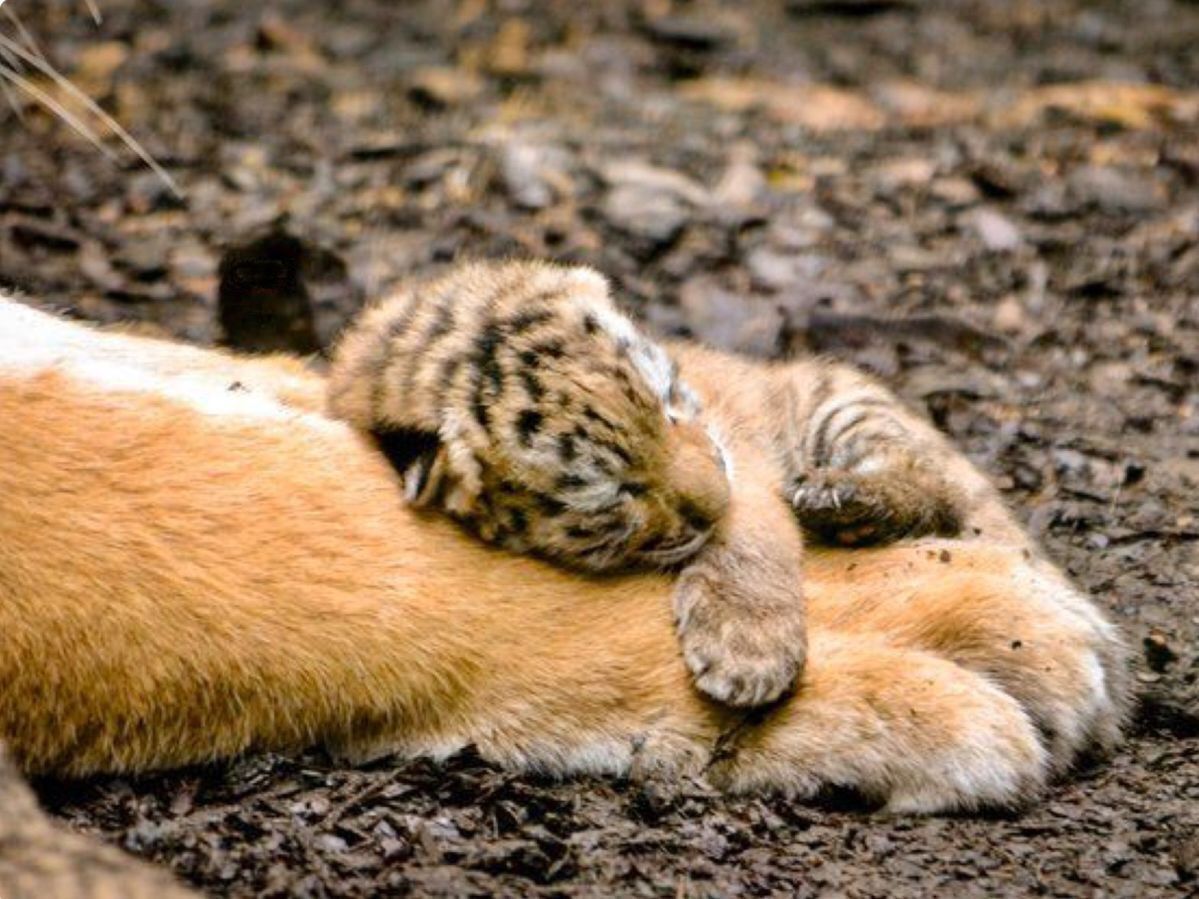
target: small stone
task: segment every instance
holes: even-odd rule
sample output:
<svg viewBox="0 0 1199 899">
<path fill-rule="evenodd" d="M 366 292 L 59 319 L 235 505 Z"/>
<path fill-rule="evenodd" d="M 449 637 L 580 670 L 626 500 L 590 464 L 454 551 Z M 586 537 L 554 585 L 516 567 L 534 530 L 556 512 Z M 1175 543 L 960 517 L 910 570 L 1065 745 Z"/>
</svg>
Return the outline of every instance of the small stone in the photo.
<svg viewBox="0 0 1199 899">
<path fill-rule="evenodd" d="M 197 240 L 185 238 L 172 246 L 169 255 L 170 265 L 173 277 L 178 279 L 207 278 L 215 275 L 218 265 L 218 261 L 212 252 L 202 243 Z"/>
<path fill-rule="evenodd" d="M 734 148 L 724 172 L 712 193 L 711 202 L 719 216 L 727 222 L 735 224 L 743 223 L 754 216 L 757 205 L 767 190 L 766 177 L 757 164 L 757 150 L 750 145 L 743 144 Z"/>
<path fill-rule="evenodd" d="M 932 184 L 930 188 L 931 195 L 952 208 L 961 208 L 970 206 L 978 202 L 980 198 L 980 192 L 974 183 L 968 179 L 956 177 L 937 178 Z"/>
<path fill-rule="evenodd" d="M 751 300 L 728 291 L 711 276 L 697 276 L 684 283 L 680 289 L 679 300 L 687 327 L 695 337 L 710 345 L 723 349 L 768 358 L 778 355 L 784 323 L 783 315 L 777 306 L 761 299 Z"/>
<path fill-rule="evenodd" d="M 924 187 L 931 181 L 936 172 L 936 163 L 932 160 L 921 156 L 889 160 L 877 166 L 872 173 L 873 179 L 883 191 L 889 193 L 903 188 Z"/>
<path fill-rule="evenodd" d="M 516 142 L 504 144 L 499 153 L 499 172 L 506 191 L 515 204 L 526 209 L 542 209 L 551 205 L 556 197 L 555 184 L 562 185 L 568 183 L 569 179 L 564 170 L 567 161 L 565 152 L 558 147 L 547 147 Z"/>
<path fill-rule="evenodd" d="M 613 187 L 626 186 L 636 186 L 671 194 L 685 202 L 698 207 L 706 205 L 710 200 L 709 192 L 704 186 L 681 172 L 653 165 L 642 160 L 633 160 L 610 163 L 600 168 L 599 173 L 603 180 Z"/>
<path fill-rule="evenodd" d="M 766 247 L 759 247 L 751 252 L 746 260 L 746 266 L 756 286 L 769 291 L 779 291 L 800 283 L 812 282 L 818 280 L 828 265 L 828 260 L 824 257 L 809 253 L 795 254 L 780 253 Z"/>
<path fill-rule="evenodd" d="M 1007 295 L 997 304 L 994 315 L 994 322 L 996 329 L 1004 333 L 1015 334 L 1022 332 L 1027 326 L 1028 321 L 1023 306 L 1015 295 Z"/>
<path fill-rule="evenodd" d="M 1125 171 L 1109 166 L 1084 166 L 1071 173 L 1067 181 L 1069 193 L 1077 202 L 1093 207 L 1110 214 L 1142 214 L 1158 210 L 1164 205 L 1166 198 L 1161 186 L 1149 176 Z"/>
<path fill-rule="evenodd" d="M 968 224 L 988 250 L 995 252 L 1011 252 L 1021 247 L 1024 241 L 1020 230 L 1010 219 L 993 209 L 982 208 L 974 211 L 965 218 Z"/>
<path fill-rule="evenodd" d="M 347 849 L 348 845 L 344 839 L 332 834 L 320 834 L 313 841 L 315 845 L 319 850 L 334 854 L 344 853 Z"/>
<path fill-rule="evenodd" d="M 602 212 L 606 220 L 616 229 L 630 235 L 647 241 L 655 248 L 669 244 L 679 236 L 690 218 L 690 210 L 674 193 L 646 186 L 629 184 L 617 187 L 609 192 L 602 203 Z"/>
<path fill-rule="evenodd" d="M 167 273 L 167 260 L 171 243 L 167 237 L 147 237 L 139 240 L 127 242 L 116 256 L 116 263 L 131 272 L 143 281 L 157 278 Z"/>
<path fill-rule="evenodd" d="M 887 255 L 893 267 L 901 273 L 917 273 L 929 271 L 942 267 L 947 263 L 944 256 L 935 252 L 909 244 L 893 244 L 887 248 Z"/>
<path fill-rule="evenodd" d="M 103 291 L 114 291 L 124 287 L 124 280 L 111 264 L 111 252 L 97 241 L 88 240 L 83 243 L 78 258 L 78 263 L 81 271 L 96 287 Z"/>
</svg>

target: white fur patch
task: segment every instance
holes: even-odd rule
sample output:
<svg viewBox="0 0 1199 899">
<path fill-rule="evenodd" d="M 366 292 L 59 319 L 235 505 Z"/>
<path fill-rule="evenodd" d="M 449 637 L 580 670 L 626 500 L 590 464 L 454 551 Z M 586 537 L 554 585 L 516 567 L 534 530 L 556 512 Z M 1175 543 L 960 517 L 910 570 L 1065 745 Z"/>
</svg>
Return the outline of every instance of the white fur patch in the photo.
<svg viewBox="0 0 1199 899">
<path fill-rule="evenodd" d="M 267 393 L 251 390 L 238 383 L 203 372 L 164 373 L 137 364 L 138 352 L 143 347 L 135 338 L 101 332 L 69 322 L 7 300 L 0 295 L 0 374 L 32 377 L 52 371 L 75 382 L 81 389 L 112 396 L 122 394 L 151 394 L 207 416 L 299 423 L 328 432 L 342 429 L 346 426 L 319 415 L 294 410 Z M 174 348 L 182 360 L 187 349 Z"/>
<path fill-rule="evenodd" d="M 721 430 L 711 422 L 705 422 L 704 428 L 717 453 L 722 468 L 729 483 L 733 483 L 736 475 L 733 456 L 728 449 L 727 442 Z"/>
<path fill-rule="evenodd" d="M 605 304 L 596 303 L 589 310 L 601 327 L 628 350 L 630 360 L 655 395 L 660 399 L 664 408 L 669 404 L 675 379 L 673 363 L 663 349 L 639 333 L 629 319 Z"/>
</svg>

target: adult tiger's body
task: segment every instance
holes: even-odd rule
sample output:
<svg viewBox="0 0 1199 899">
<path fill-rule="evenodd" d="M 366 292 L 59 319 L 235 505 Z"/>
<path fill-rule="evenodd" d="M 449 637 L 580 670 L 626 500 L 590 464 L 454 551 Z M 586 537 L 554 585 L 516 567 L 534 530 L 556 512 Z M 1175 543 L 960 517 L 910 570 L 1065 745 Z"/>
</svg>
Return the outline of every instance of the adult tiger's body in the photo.
<svg viewBox="0 0 1199 899">
<path fill-rule="evenodd" d="M 24 771 L 66 774 L 163 768 L 263 749 L 323 743 L 356 759 L 390 751 L 443 755 L 470 743 L 499 764 L 554 772 L 693 773 L 732 789 L 772 789 L 804 797 L 830 785 L 855 789 L 896 811 L 931 812 L 1019 805 L 1082 751 L 1115 743 L 1127 697 L 1122 643 L 1107 620 L 1031 547 L 964 458 L 954 454 L 949 473 L 970 480 L 984 534 L 972 540 L 925 540 L 883 548 L 809 552 L 805 565 L 809 636 L 808 664 L 797 691 L 751 727 L 740 714 L 706 701 L 692 687 L 671 626 L 669 579 L 656 574 L 594 579 L 481 545 L 447 522 L 421 519 L 397 502 L 395 472 L 368 442 L 323 414 L 324 382 L 291 358 L 253 360 L 75 325 L 0 298 L 0 733 Z M 676 347 L 684 375 L 709 407 L 727 402 L 749 416 L 768 371 L 703 349 Z"/>
</svg>

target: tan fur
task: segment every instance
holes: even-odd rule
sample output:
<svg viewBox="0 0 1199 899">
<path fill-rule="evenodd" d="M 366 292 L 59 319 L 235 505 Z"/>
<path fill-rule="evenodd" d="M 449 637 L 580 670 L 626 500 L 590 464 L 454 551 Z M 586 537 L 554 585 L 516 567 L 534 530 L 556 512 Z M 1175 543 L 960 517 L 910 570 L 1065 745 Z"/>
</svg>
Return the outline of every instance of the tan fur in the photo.
<svg viewBox="0 0 1199 899">
<path fill-rule="evenodd" d="M 676 588 L 675 609 L 683 655 L 701 691 L 720 702 L 748 707 L 771 703 L 792 685 L 803 664 L 806 640 L 801 583 L 802 545 L 784 495 L 803 525 L 819 539 L 851 545 L 931 534 L 957 535 L 966 510 L 961 492 L 941 474 L 940 460 L 953 453 L 883 388 L 850 371 L 816 363 L 787 373 L 773 389 L 759 390 L 750 416 L 733 414 L 719 402 L 707 413 L 664 348 L 647 338 L 615 308 L 605 279 L 587 267 L 514 261 L 463 263 L 436 280 L 406 285 L 358 318 L 339 343 L 329 376 L 329 411 L 375 437 L 402 476 L 405 497 L 416 506 L 442 509 L 483 539 L 517 552 L 532 552 L 585 570 L 614 572 L 687 563 Z M 727 470 L 737 471 L 731 504 Z"/>
<path fill-rule="evenodd" d="M 813 551 L 805 561 L 810 655 L 796 693 L 754 724 L 693 691 L 673 634 L 667 577 L 647 575 L 592 579 L 479 544 L 448 523 L 420 518 L 396 502 L 397 479 L 375 448 L 347 427 L 321 416 L 323 383 L 289 363 L 247 360 L 77 327 L 0 300 L 0 731 L 25 771 L 67 774 L 164 768 L 261 749 L 324 743 L 357 759 L 390 751 L 443 755 L 469 743 L 500 764 L 555 772 L 692 773 L 734 790 L 765 789 L 805 796 L 832 785 L 856 789 L 898 811 L 926 812 L 1018 805 L 1083 751 L 1115 742 L 1127 694 L 1121 644 L 1113 627 L 1026 540 L 976 472 L 956 453 L 947 472 L 968 498 L 979 540 L 926 539 L 879 549 Z M 685 376 L 708 404 L 752 424 L 765 398 L 806 376 L 802 365 L 764 371 L 705 350 L 678 348 Z"/>
</svg>

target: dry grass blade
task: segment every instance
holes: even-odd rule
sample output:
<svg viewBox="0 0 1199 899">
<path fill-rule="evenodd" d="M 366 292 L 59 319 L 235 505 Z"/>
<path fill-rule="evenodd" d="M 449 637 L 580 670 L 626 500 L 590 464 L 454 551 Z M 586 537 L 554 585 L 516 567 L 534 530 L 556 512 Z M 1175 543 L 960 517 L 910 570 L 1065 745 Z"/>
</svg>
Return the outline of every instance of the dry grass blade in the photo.
<svg viewBox="0 0 1199 899">
<path fill-rule="evenodd" d="M 48 108 L 63 121 L 90 143 L 106 157 L 114 162 L 118 161 L 115 155 L 107 148 L 87 125 L 50 95 L 7 65 L 0 63 L 0 77 L 24 91 Z"/>
<path fill-rule="evenodd" d="M 183 197 L 182 190 L 166 170 L 114 119 L 78 88 L 42 58 L 32 54 L 4 35 L 0 35 L 0 46 L 43 74 L 54 82 L 58 87 L 97 117 L 166 184 L 177 197 Z M 38 92 L 28 91 L 69 123 L 80 122 L 43 91 L 30 84 L 25 78 L 20 80 Z M 18 86 L 24 86 L 17 79 L 21 77 L 10 68 L 2 74 Z M 114 158 L 93 136 L 91 140 L 102 148 L 109 158 Z M 79 133 L 90 135 L 90 131 L 84 130 Z M 79 131 L 78 125 L 72 124 L 75 130 Z"/>
<path fill-rule="evenodd" d="M 7 81 L 0 77 L 0 93 L 19 121 L 24 126 L 27 122 L 23 107 Z M 32 38 L 11 8 L 4 5 L 5 0 L 0 0 L 0 8 L 16 29 L 18 34 L 27 45 L 36 52 L 40 52 Z M 0 48 L 0 63 L 4 63 L 14 70 L 21 70 L 20 62 L 15 56 Z"/>
<path fill-rule="evenodd" d="M 85 4 L 94 21 L 97 26 L 101 25 L 103 21 L 102 15 L 97 3 L 93 0 L 85 0 Z"/>
<path fill-rule="evenodd" d="M 0 93 L 19 121 L 23 124 L 27 123 L 24 111 L 15 94 L 7 82 L 0 77 Z"/>
<path fill-rule="evenodd" d="M 31 34 L 25 27 L 23 23 L 13 10 L 12 6 L 4 6 L 2 0 L 0 0 L 0 5 L 6 17 L 12 24 L 18 35 L 30 51 L 40 57 L 44 58 L 44 54 Z"/>
</svg>

